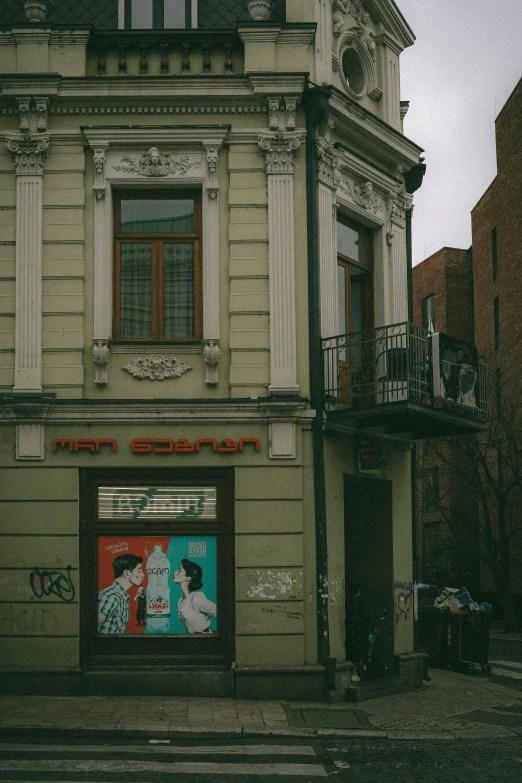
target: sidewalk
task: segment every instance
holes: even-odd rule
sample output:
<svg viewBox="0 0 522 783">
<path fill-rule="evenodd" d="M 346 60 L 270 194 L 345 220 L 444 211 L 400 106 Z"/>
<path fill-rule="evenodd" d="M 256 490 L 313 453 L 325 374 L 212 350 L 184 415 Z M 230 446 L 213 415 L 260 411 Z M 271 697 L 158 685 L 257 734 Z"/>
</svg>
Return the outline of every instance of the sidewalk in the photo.
<svg viewBox="0 0 522 783">
<path fill-rule="evenodd" d="M 481 677 L 437 670 L 431 672 L 431 682 L 412 692 L 384 697 L 355 706 L 350 704 L 256 702 L 206 698 L 160 697 L 80 697 L 8 696 L 0 697 L 0 733 L 4 736 L 62 734 L 87 737 L 146 738 L 150 740 L 259 737 L 274 736 L 368 736 L 395 739 L 448 739 L 522 736 L 522 693 L 493 683 Z"/>
</svg>

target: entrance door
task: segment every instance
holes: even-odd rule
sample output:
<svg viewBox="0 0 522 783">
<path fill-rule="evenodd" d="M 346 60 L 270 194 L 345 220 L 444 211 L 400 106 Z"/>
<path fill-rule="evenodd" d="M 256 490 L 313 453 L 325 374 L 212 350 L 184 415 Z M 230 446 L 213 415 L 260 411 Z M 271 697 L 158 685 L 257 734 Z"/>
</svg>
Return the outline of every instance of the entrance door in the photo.
<svg viewBox="0 0 522 783">
<path fill-rule="evenodd" d="M 373 272 L 371 232 L 339 216 L 337 223 L 338 267 L 338 313 L 339 333 L 348 335 L 345 348 L 341 350 L 339 358 L 339 384 L 341 395 L 345 404 L 358 406 L 372 404 L 374 375 L 373 364 L 373 335 L 370 331 L 373 327 L 374 314 L 373 309 Z"/>
<path fill-rule="evenodd" d="M 382 609 L 386 609 L 388 617 L 385 627 L 381 629 L 381 647 L 386 657 L 391 660 L 393 656 L 393 542 L 392 519 L 392 482 L 371 477 L 345 476 L 345 583 L 346 587 L 352 582 L 358 582 L 361 586 L 362 599 L 367 604 L 373 619 L 377 618 Z"/>
<path fill-rule="evenodd" d="M 234 658 L 234 605 L 233 472 L 228 470 L 176 470 L 157 469 L 96 471 L 86 470 L 82 473 L 81 640 L 83 670 L 92 670 L 100 667 L 139 668 L 194 666 L 229 667 Z"/>
</svg>

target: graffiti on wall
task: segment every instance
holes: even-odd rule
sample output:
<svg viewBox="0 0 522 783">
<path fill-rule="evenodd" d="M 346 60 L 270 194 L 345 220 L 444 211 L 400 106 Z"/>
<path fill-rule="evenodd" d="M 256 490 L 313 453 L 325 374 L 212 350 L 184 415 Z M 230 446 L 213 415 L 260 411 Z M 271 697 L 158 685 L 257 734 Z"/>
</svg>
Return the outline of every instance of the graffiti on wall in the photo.
<svg viewBox="0 0 522 783">
<path fill-rule="evenodd" d="M 0 635 L 5 636 L 34 635 L 38 634 L 49 635 L 56 634 L 59 627 L 59 620 L 54 610 L 44 605 L 25 605 L 0 605 Z"/>
<path fill-rule="evenodd" d="M 75 590 L 71 575 L 72 566 L 68 566 L 64 569 L 52 570 L 35 568 L 30 574 L 29 581 L 30 588 L 33 596 L 38 599 L 45 597 L 54 596 L 60 600 L 68 603 L 73 601 L 75 597 Z"/>
<path fill-rule="evenodd" d="M 396 581 L 394 585 L 394 595 L 395 621 L 397 625 L 402 620 L 408 620 L 413 608 L 413 582 L 408 582 Z"/>
</svg>

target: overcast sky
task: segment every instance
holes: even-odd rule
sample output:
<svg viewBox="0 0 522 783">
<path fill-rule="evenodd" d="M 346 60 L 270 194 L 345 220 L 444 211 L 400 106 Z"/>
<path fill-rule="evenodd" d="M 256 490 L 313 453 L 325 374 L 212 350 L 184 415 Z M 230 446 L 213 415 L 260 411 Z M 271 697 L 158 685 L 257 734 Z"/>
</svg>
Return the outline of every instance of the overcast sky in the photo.
<svg viewBox="0 0 522 783">
<path fill-rule="evenodd" d="M 494 120 L 522 75 L 522 0 L 395 0 L 416 36 L 416 43 L 401 55 L 401 100 L 410 100 L 410 108 L 404 124 L 405 134 L 425 149 L 427 172 L 422 188 L 416 193 L 413 227 L 413 263 L 418 263 L 445 245 L 466 248 L 471 244 L 470 212 L 496 175 Z"/>
</svg>

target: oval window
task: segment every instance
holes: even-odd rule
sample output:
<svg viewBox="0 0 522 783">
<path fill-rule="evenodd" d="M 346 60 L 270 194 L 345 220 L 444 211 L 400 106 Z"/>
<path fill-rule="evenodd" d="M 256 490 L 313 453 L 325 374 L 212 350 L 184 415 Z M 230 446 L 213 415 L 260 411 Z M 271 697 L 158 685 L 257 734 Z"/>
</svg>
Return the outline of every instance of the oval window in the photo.
<svg viewBox="0 0 522 783">
<path fill-rule="evenodd" d="M 347 85 L 352 92 L 360 96 L 364 92 L 365 80 L 363 68 L 359 57 L 356 51 L 352 48 L 347 48 L 342 55 L 342 71 Z"/>
</svg>

